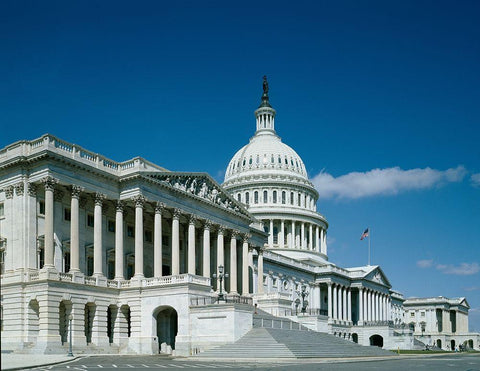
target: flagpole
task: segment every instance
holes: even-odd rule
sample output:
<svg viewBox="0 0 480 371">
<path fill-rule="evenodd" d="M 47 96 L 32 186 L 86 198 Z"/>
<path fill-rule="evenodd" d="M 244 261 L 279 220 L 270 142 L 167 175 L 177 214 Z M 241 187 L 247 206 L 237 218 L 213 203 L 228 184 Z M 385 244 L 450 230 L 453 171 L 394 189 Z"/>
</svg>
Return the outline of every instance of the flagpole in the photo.
<svg viewBox="0 0 480 371">
<path fill-rule="evenodd" d="M 371 244 L 371 229 L 372 228 L 368 227 L 368 242 L 369 240 L 368 247 L 368 265 L 369 267 L 371 262 L 370 260 Z"/>
</svg>

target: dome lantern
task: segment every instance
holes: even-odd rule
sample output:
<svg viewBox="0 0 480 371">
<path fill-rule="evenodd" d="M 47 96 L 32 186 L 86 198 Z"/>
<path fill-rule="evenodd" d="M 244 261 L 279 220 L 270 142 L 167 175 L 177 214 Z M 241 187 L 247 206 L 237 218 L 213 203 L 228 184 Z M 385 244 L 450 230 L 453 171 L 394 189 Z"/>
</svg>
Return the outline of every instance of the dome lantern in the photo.
<svg viewBox="0 0 480 371">
<path fill-rule="evenodd" d="M 256 134 L 262 134 L 275 133 L 274 124 L 274 120 L 276 112 L 272 107 L 269 102 L 268 90 L 269 90 L 267 78 L 265 75 L 263 78 L 263 92 L 261 100 L 261 104 L 255 112 L 256 120 Z"/>
</svg>

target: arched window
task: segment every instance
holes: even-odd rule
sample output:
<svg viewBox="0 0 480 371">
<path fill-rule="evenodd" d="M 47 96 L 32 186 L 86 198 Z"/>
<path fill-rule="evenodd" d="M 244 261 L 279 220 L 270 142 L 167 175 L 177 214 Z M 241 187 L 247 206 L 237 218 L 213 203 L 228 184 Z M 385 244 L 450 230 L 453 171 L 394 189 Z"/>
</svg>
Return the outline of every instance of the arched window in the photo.
<svg viewBox="0 0 480 371">
<path fill-rule="evenodd" d="M 286 192 L 284 191 L 282 191 L 282 204 L 285 204 L 286 202 Z"/>
<path fill-rule="evenodd" d="M 278 155 L 278 163 L 281 164 L 281 157 L 282 156 Z"/>
<path fill-rule="evenodd" d="M 285 159 L 285 165 L 288 165 L 288 160 L 286 156 L 285 157 L 284 161 Z"/>
<path fill-rule="evenodd" d="M 263 203 L 267 203 L 268 201 L 268 192 L 265 190 L 263 193 Z"/>
<path fill-rule="evenodd" d="M 274 161 L 274 156 L 272 153 L 271 158 L 271 162 L 273 165 Z"/>
<path fill-rule="evenodd" d="M 298 206 L 301 206 L 301 195 L 302 194 L 298 193 Z"/>
<path fill-rule="evenodd" d="M 294 192 L 291 192 L 290 195 L 290 204 L 293 205 L 294 203 Z"/>
<path fill-rule="evenodd" d="M 244 158 L 243 161 L 243 166 L 245 166 L 246 162 L 246 158 Z"/>
<path fill-rule="evenodd" d="M 256 158 L 256 164 L 258 165 L 260 161 L 259 159 L 259 155 L 257 155 Z"/>
<path fill-rule="evenodd" d="M 277 191 L 273 191 L 273 203 L 277 203 Z"/>
<path fill-rule="evenodd" d="M 254 194 L 254 203 L 257 204 L 258 204 L 259 200 L 259 198 L 258 191 L 255 191 Z"/>
<path fill-rule="evenodd" d="M 252 157 L 250 157 L 249 161 L 249 165 L 252 165 Z"/>
<path fill-rule="evenodd" d="M 249 192 L 246 192 L 245 197 L 245 203 L 248 204 L 249 204 Z"/>
<path fill-rule="evenodd" d="M 237 199 L 240 203 L 241 201 L 241 194 L 239 193 L 238 192 Z"/>
</svg>

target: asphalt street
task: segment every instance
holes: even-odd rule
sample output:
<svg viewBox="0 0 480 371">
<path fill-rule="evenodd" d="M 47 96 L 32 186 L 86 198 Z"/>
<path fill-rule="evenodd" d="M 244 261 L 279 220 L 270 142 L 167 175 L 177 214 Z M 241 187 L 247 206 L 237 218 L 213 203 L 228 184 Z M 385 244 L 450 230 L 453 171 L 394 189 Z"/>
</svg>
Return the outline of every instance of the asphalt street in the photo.
<svg viewBox="0 0 480 371">
<path fill-rule="evenodd" d="M 440 371 L 447 370 L 480 371 L 480 354 L 447 354 L 433 357 L 422 356 L 381 360 L 358 360 L 345 362 L 322 360 L 297 360 L 282 362 L 270 361 L 266 362 L 240 361 L 225 362 L 177 359 L 159 356 L 91 356 L 78 359 L 74 361 L 58 365 L 34 368 L 34 370 L 70 370 L 109 370 L 130 369 L 177 370 L 181 369 L 194 370 L 226 370 L 230 369 L 257 370 L 286 370 L 290 371 L 297 370 L 323 370 L 327 371 L 356 370 L 362 371 L 379 370 L 396 370 L 400 371 L 411 370 L 423 370 Z"/>
</svg>

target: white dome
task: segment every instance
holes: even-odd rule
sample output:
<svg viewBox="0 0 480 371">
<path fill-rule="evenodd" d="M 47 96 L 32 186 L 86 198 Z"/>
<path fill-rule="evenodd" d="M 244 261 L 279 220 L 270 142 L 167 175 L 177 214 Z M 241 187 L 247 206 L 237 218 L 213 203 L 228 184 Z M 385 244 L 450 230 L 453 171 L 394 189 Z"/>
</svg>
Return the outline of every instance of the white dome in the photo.
<svg viewBox="0 0 480 371">
<path fill-rule="evenodd" d="M 301 178 L 308 181 L 308 176 L 303 162 L 298 154 L 290 147 L 282 142 L 280 137 L 276 135 L 273 131 L 257 131 L 254 137 L 251 138 L 249 143 L 243 147 L 234 155 L 227 168 L 224 181 L 226 182 L 233 179 L 249 175 L 273 173 L 276 175 L 290 175 Z"/>
</svg>

